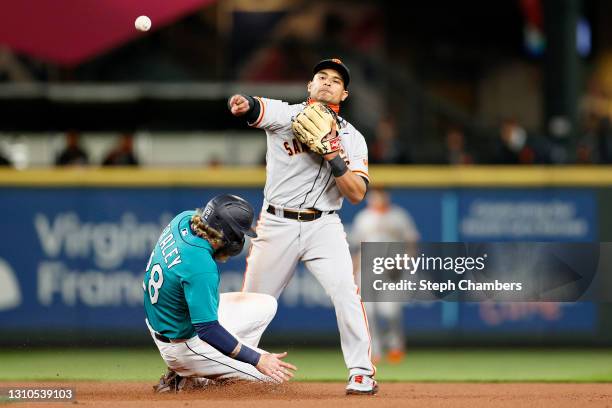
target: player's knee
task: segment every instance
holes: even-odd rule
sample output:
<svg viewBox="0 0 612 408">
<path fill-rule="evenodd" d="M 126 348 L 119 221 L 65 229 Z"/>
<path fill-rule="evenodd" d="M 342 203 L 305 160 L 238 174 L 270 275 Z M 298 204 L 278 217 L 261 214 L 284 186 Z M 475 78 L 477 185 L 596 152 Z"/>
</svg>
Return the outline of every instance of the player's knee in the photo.
<svg viewBox="0 0 612 408">
<path fill-rule="evenodd" d="M 256 294 L 260 297 L 259 301 L 261 309 L 262 309 L 262 313 L 269 317 L 270 321 L 275 315 L 277 310 L 278 304 L 276 298 L 270 295 L 266 294 Z"/>
<path fill-rule="evenodd" d="M 277 299 L 273 296 L 268 294 L 262 293 L 245 292 L 241 292 L 238 297 L 240 301 L 247 302 L 252 305 L 253 308 L 257 310 L 257 313 L 265 316 L 268 321 L 272 319 L 275 315 L 277 310 Z"/>
</svg>

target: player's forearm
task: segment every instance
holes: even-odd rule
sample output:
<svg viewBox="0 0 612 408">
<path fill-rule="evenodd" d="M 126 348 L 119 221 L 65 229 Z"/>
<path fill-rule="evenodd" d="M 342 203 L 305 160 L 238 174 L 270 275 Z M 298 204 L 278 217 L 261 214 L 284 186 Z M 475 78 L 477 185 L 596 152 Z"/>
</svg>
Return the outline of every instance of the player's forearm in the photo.
<svg viewBox="0 0 612 408">
<path fill-rule="evenodd" d="M 257 352 L 242 344 L 230 333 L 218 323 L 218 320 L 213 322 L 201 323 L 194 325 L 198 334 L 198 337 L 225 355 L 237 360 L 256 366 L 258 363 L 261 355 Z"/>
<path fill-rule="evenodd" d="M 337 151 L 323 156 L 329 163 L 338 188 L 343 196 L 349 200 L 353 204 L 357 204 L 362 201 L 365 196 L 367 189 L 366 181 L 362 177 L 355 174 L 349 169 L 345 162 L 341 157 Z"/>
<path fill-rule="evenodd" d="M 367 189 L 366 183 L 362 177 L 357 175 L 349 170 L 341 176 L 335 178 L 336 184 L 340 191 L 343 196 L 348 199 L 351 204 L 358 204 L 364 199 Z"/>
</svg>

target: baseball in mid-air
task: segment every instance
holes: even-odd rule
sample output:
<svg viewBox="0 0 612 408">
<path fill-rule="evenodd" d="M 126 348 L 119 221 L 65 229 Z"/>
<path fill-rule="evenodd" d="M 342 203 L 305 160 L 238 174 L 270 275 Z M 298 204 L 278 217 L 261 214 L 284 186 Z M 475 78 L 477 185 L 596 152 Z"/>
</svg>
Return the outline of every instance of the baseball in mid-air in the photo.
<svg viewBox="0 0 612 408">
<path fill-rule="evenodd" d="M 135 28 L 140 31 L 144 32 L 149 30 L 151 27 L 152 23 L 150 18 L 146 16 L 142 15 L 135 20 Z"/>
</svg>

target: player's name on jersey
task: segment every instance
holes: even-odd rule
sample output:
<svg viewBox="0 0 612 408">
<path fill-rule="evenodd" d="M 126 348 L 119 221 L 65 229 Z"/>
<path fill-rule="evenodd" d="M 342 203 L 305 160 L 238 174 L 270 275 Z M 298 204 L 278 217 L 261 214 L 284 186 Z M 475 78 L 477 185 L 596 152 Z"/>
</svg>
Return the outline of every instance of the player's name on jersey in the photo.
<svg viewBox="0 0 612 408">
<path fill-rule="evenodd" d="M 181 263 L 181 257 L 177 247 L 175 238 L 173 234 L 170 230 L 170 225 L 162 232 L 162 236 L 160 238 L 159 244 L 162 254 L 164 260 L 169 269 Z"/>
</svg>

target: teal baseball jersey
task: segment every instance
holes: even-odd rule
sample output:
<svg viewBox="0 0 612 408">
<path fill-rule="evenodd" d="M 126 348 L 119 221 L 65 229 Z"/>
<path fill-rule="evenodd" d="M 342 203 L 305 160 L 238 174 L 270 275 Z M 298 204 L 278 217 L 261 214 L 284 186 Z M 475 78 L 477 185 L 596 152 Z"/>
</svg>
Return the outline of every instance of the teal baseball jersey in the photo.
<svg viewBox="0 0 612 408">
<path fill-rule="evenodd" d="M 171 339 L 184 339 L 193 337 L 196 333 L 193 324 L 213 321 L 218 319 L 217 315 L 219 300 L 219 285 L 220 277 L 217 265 L 213 258 L 213 249 L 207 241 L 195 235 L 190 228 L 190 220 L 196 211 L 185 211 L 176 216 L 163 231 L 150 257 L 143 280 L 145 314 L 151 327 L 157 332 Z"/>
</svg>

